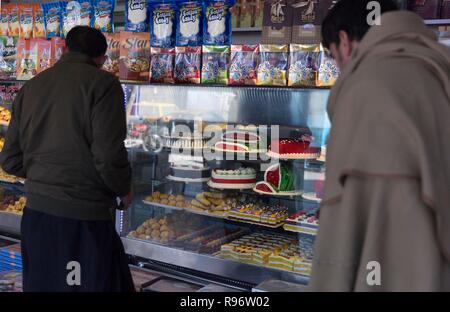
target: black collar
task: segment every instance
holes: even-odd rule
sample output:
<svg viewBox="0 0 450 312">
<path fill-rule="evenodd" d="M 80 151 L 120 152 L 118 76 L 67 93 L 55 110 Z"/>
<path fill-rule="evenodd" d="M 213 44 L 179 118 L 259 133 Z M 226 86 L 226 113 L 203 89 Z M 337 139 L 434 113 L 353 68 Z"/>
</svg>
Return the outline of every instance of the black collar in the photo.
<svg viewBox="0 0 450 312">
<path fill-rule="evenodd" d="M 59 61 L 61 63 L 83 63 L 91 65 L 97 67 L 96 63 L 93 61 L 91 57 L 82 53 L 76 52 L 68 52 L 64 53 Z"/>
</svg>

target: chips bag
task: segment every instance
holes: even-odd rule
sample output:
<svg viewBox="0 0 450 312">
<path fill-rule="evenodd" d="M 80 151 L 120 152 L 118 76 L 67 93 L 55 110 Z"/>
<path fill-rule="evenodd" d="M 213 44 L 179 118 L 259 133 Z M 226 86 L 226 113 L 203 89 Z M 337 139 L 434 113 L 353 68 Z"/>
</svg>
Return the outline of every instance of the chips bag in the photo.
<svg viewBox="0 0 450 312">
<path fill-rule="evenodd" d="M 19 5 L 20 30 L 19 37 L 22 38 L 28 39 L 32 37 L 33 33 L 33 19 L 34 21 L 33 12 L 33 6 L 31 5 Z"/>
<path fill-rule="evenodd" d="M 8 7 L 9 21 L 9 29 L 8 34 L 9 36 L 18 37 L 20 33 L 20 23 L 19 6 L 15 4 L 11 4 L 6 7 Z"/>
<path fill-rule="evenodd" d="M 190 83 L 199 84 L 201 77 L 201 57 L 202 47 L 176 47 L 175 52 L 176 53 L 175 60 L 175 66 L 174 77 L 176 82 L 181 83 Z"/>
<path fill-rule="evenodd" d="M 115 0 L 92 0 L 94 11 L 94 20 L 93 27 L 103 32 L 114 32 L 114 22 L 113 17 L 115 4 Z"/>
<path fill-rule="evenodd" d="M 37 3 L 33 5 L 33 14 L 34 18 L 33 29 L 33 37 L 36 38 L 44 38 L 46 37 L 45 26 L 44 12 L 42 6 Z"/>
<path fill-rule="evenodd" d="M 37 73 L 39 73 L 51 67 L 52 65 L 51 45 L 51 41 L 44 39 L 40 38 L 31 39 L 37 44 L 38 56 L 38 62 Z"/>
<path fill-rule="evenodd" d="M 0 79 L 6 79 L 4 80 L 12 79 L 16 79 L 16 65 L 17 57 L 16 59 L 17 49 L 17 37 L 0 36 Z"/>
<path fill-rule="evenodd" d="M 151 46 L 154 47 L 169 48 L 175 46 L 175 35 L 176 31 L 175 22 L 175 5 L 173 1 L 156 0 L 156 1 L 149 1 L 150 15 L 150 38 Z"/>
<path fill-rule="evenodd" d="M 24 39 L 20 38 L 17 44 L 17 80 L 28 80 L 32 78 L 37 74 L 38 68 L 38 46 L 36 41 L 28 39 Z"/>
<path fill-rule="evenodd" d="M 65 40 L 60 37 L 52 37 L 51 40 L 51 58 L 52 66 L 58 61 L 59 61 L 62 55 L 64 54 L 65 50 Z"/>
<path fill-rule="evenodd" d="M 91 26 L 93 25 L 94 13 L 92 4 L 90 0 L 77 0 L 80 4 L 80 16 L 79 25 L 84 26 Z"/>
<path fill-rule="evenodd" d="M 119 73 L 120 79 L 130 81 L 149 81 L 150 59 L 150 50 L 149 33 L 121 32 L 120 35 L 120 50 Z"/>
<path fill-rule="evenodd" d="M 259 45 L 231 45 L 231 60 L 229 74 L 229 84 L 234 85 L 256 85 L 256 81 L 257 75 L 256 71 L 258 63 L 259 53 Z"/>
<path fill-rule="evenodd" d="M 206 45 L 231 45 L 232 21 L 230 9 L 234 4 L 235 0 L 205 0 L 203 4 L 203 15 L 204 23 L 203 44 Z"/>
<path fill-rule="evenodd" d="M 288 76 L 288 86 L 315 86 L 317 78 L 320 59 L 320 45 L 312 44 L 313 45 L 291 44 L 290 47 L 290 56 Z"/>
<path fill-rule="evenodd" d="M 43 3 L 42 6 L 44 13 L 44 17 L 46 32 L 46 37 L 48 38 L 57 37 L 61 36 L 62 20 L 62 13 L 63 7 L 60 2 L 56 2 L 52 3 Z"/>
<path fill-rule="evenodd" d="M 3 5 L 1 8 L 0 13 L 0 36 L 7 36 L 9 31 L 9 14 L 7 6 Z"/>
<path fill-rule="evenodd" d="M 257 71 L 257 85 L 282 86 L 286 86 L 287 82 L 286 77 L 288 61 L 288 52 L 289 48 L 288 45 L 268 45 L 260 44 L 260 59 Z"/>
<path fill-rule="evenodd" d="M 321 45 L 320 48 L 321 52 L 320 53 L 320 59 L 317 78 L 316 81 L 316 86 L 324 87 L 329 86 L 333 86 L 338 78 L 340 74 L 340 70 L 335 61 L 330 55 L 329 51 L 327 50 Z"/>
<path fill-rule="evenodd" d="M 144 32 L 148 31 L 149 25 L 149 19 L 148 0 L 126 0 L 125 17 L 125 31 Z"/>
<path fill-rule="evenodd" d="M 78 25 L 80 25 L 81 19 L 81 4 L 77 1 L 71 1 L 67 2 L 61 2 L 62 8 L 62 37 L 66 37 L 69 31 L 73 28 Z"/>
<path fill-rule="evenodd" d="M 153 48 L 152 46 L 151 51 L 150 79 L 151 82 L 156 83 L 174 83 L 174 72 L 175 48 Z"/>
<path fill-rule="evenodd" d="M 176 17 L 177 23 L 176 42 L 176 46 L 198 46 L 202 45 L 202 30 L 203 26 L 202 15 L 202 2 L 198 1 L 180 0 L 177 4 L 177 13 Z"/>
<path fill-rule="evenodd" d="M 202 61 L 201 84 L 228 84 L 228 68 L 230 56 L 230 46 L 203 46 L 202 53 Z"/>
</svg>

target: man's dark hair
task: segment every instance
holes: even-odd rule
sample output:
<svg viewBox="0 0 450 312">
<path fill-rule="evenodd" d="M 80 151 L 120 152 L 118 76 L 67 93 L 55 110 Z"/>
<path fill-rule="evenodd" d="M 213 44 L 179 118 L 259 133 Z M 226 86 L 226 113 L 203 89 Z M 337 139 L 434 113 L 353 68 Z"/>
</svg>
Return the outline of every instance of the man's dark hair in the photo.
<svg viewBox="0 0 450 312">
<path fill-rule="evenodd" d="M 348 35 L 350 40 L 360 41 L 371 27 L 366 20 L 370 12 L 367 8 L 367 4 L 374 0 L 339 0 L 328 13 L 322 24 L 322 43 L 328 49 L 332 43 L 338 45 L 340 44 L 339 31 L 345 31 Z M 386 12 L 398 10 L 398 8 L 395 2 L 391 0 L 376 0 L 380 6 L 380 13 L 382 14 Z"/>
<path fill-rule="evenodd" d="M 78 52 L 87 55 L 92 58 L 96 58 L 105 55 L 107 48 L 107 42 L 105 37 L 99 30 L 86 26 L 76 26 L 69 31 L 66 38 L 66 44 L 69 52 Z"/>
</svg>

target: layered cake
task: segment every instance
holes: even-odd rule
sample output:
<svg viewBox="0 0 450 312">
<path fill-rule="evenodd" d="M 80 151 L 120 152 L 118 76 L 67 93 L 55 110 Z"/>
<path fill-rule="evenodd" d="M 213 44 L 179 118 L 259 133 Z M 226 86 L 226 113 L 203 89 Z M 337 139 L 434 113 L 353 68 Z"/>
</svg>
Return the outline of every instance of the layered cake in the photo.
<svg viewBox="0 0 450 312">
<path fill-rule="evenodd" d="M 242 221 L 247 222 L 255 223 L 263 225 L 276 227 L 282 225 L 287 217 L 287 207 L 266 205 L 258 203 L 252 203 L 250 204 L 246 204 L 233 209 L 229 211 L 228 217 L 234 219 Z"/>
<path fill-rule="evenodd" d="M 228 170 L 216 169 L 212 171 L 211 179 L 208 183 L 209 186 L 213 188 L 224 189 L 250 189 L 254 187 L 256 182 L 256 173 L 255 169 L 251 168 L 240 168 L 235 170 Z"/>
<path fill-rule="evenodd" d="M 169 162 L 171 163 L 169 176 L 167 177 L 169 180 L 183 182 L 205 182 L 209 180 L 211 175 L 211 171 L 209 167 L 204 165 L 203 159 L 200 157 L 194 157 L 181 155 L 171 154 L 169 157 Z"/>
<path fill-rule="evenodd" d="M 314 214 L 308 213 L 303 211 L 294 214 L 289 217 L 285 222 L 284 228 L 287 230 L 306 234 L 311 235 L 316 235 L 318 230 L 319 222 L 318 217 Z"/>
<path fill-rule="evenodd" d="M 290 159 L 314 159 L 320 156 L 320 148 L 310 146 L 313 139 L 310 135 L 304 134 L 299 138 L 291 138 L 275 139 L 271 141 L 270 150 L 268 153 L 269 156 L 277 158 Z"/>
<path fill-rule="evenodd" d="M 265 151 L 263 141 L 257 133 L 256 128 L 238 128 L 237 130 L 227 131 L 222 135 L 222 141 L 216 142 L 214 148 L 219 151 L 230 152 L 247 153 Z"/>
<path fill-rule="evenodd" d="M 253 191 L 264 194 L 287 195 L 297 195 L 298 191 L 295 191 L 295 177 L 293 172 L 291 168 L 288 164 L 281 163 L 277 163 L 269 167 L 265 172 L 264 176 L 264 180 L 257 183 Z"/>
</svg>

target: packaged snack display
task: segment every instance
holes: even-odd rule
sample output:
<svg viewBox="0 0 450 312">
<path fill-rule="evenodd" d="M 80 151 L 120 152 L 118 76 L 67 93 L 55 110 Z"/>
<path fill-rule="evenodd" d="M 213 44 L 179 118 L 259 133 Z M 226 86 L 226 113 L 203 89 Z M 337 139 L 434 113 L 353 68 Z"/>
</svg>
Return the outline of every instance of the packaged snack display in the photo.
<svg viewBox="0 0 450 312">
<path fill-rule="evenodd" d="M 151 82 L 158 83 L 174 83 L 174 68 L 175 52 L 175 48 L 153 48 L 152 46 L 151 51 L 150 79 Z"/>
<path fill-rule="evenodd" d="M 312 45 L 290 44 L 290 56 L 288 78 L 288 86 L 315 86 L 317 78 L 320 59 L 321 54 L 320 49 L 320 45 Z"/>
<path fill-rule="evenodd" d="M 230 46 L 203 46 L 202 62 L 201 83 L 204 84 L 228 84 L 228 67 L 230 56 Z"/>
<path fill-rule="evenodd" d="M 7 6 L 3 5 L 2 7 L 1 5 L 0 16 L 0 36 L 7 36 L 9 31 L 9 15 Z"/>
<path fill-rule="evenodd" d="M 240 10 L 240 27 L 243 28 L 247 28 L 252 27 L 253 9 L 253 2 L 249 0 L 243 0 L 242 3 Z"/>
<path fill-rule="evenodd" d="M 33 33 L 33 6 L 31 5 L 19 5 L 19 12 L 20 28 L 20 32 L 19 34 L 20 38 L 25 38 L 27 39 L 32 37 Z"/>
<path fill-rule="evenodd" d="M 36 41 L 24 39 L 18 39 L 17 48 L 17 57 L 18 61 L 17 66 L 17 80 L 29 80 L 37 74 L 38 66 L 38 46 Z"/>
<path fill-rule="evenodd" d="M 30 39 L 35 42 L 36 42 L 38 51 L 38 60 L 39 60 L 37 69 L 37 73 L 39 73 L 51 67 L 52 65 L 51 45 L 51 41 L 43 39 L 37 38 L 33 39 Z"/>
<path fill-rule="evenodd" d="M 94 20 L 93 27 L 103 32 L 113 32 L 114 25 L 113 16 L 115 4 L 115 0 L 94 0 L 92 1 L 94 12 Z"/>
<path fill-rule="evenodd" d="M 125 31 L 144 32 L 148 31 L 148 17 L 149 13 L 148 8 L 148 0 L 127 0 L 125 10 Z"/>
<path fill-rule="evenodd" d="M 155 0 L 157 1 L 150 1 L 149 6 L 151 14 L 150 15 L 150 38 L 151 46 L 154 47 L 169 48 L 175 46 L 175 36 L 176 30 L 175 23 L 175 5 L 173 1 Z"/>
<path fill-rule="evenodd" d="M 149 33 L 121 32 L 120 35 L 120 49 L 119 72 L 120 79 L 130 81 L 149 81 L 150 57 L 150 51 Z"/>
<path fill-rule="evenodd" d="M 236 3 L 230 10 L 232 22 L 232 29 L 235 29 L 240 27 L 240 11 L 242 4 L 242 0 L 236 0 Z"/>
<path fill-rule="evenodd" d="M 62 55 L 65 51 L 65 40 L 59 37 L 52 37 L 50 43 L 51 41 L 51 54 L 52 66 L 60 59 Z"/>
<path fill-rule="evenodd" d="M 19 10 L 19 6 L 15 4 L 11 4 L 6 7 L 8 7 L 9 21 L 9 28 L 8 35 L 11 36 L 15 37 L 19 36 L 20 32 L 20 21 Z"/>
<path fill-rule="evenodd" d="M 201 47 L 176 47 L 175 68 L 174 76 L 176 82 L 181 83 L 192 83 L 196 84 L 200 83 L 201 73 Z"/>
<path fill-rule="evenodd" d="M 263 22 L 262 43 L 267 44 L 287 44 L 291 43 L 293 19 L 293 11 L 291 7 L 291 1 L 285 0 L 264 0 L 263 15 Z M 315 1 L 300 1 L 308 5 L 312 2 L 314 6 Z"/>
<path fill-rule="evenodd" d="M 201 1 L 180 0 L 178 4 L 177 15 L 177 19 L 176 46 L 201 46 L 203 38 L 202 37 L 202 8 Z"/>
<path fill-rule="evenodd" d="M 320 64 L 318 69 L 318 73 L 316 81 L 316 86 L 330 86 L 334 85 L 340 74 L 340 71 L 334 59 L 330 55 L 328 51 L 321 46 L 320 59 Z"/>
<path fill-rule="evenodd" d="M 33 15 L 34 19 L 33 28 L 33 37 L 36 38 L 45 38 L 46 35 L 45 28 L 44 12 L 41 5 L 37 3 L 33 5 Z"/>
<path fill-rule="evenodd" d="M 204 28 L 203 43 L 206 45 L 231 45 L 231 31 L 232 33 L 231 24 L 231 15 L 230 8 L 234 5 L 235 1 L 233 0 L 205 0 L 203 6 L 204 4 Z"/>
<path fill-rule="evenodd" d="M 268 45 L 260 44 L 260 59 L 257 72 L 257 85 L 285 86 L 287 83 L 286 77 L 288 61 L 288 45 Z"/>
<path fill-rule="evenodd" d="M 234 85 L 256 85 L 257 74 L 256 69 L 257 69 L 259 54 L 259 45 L 231 45 L 231 58 L 229 74 L 229 84 Z"/>
<path fill-rule="evenodd" d="M 43 3 L 42 6 L 44 13 L 44 18 L 46 30 L 46 34 L 47 38 L 58 37 L 61 35 L 62 17 L 62 5 L 58 2 L 53 3 Z"/>
<path fill-rule="evenodd" d="M 17 37 L 0 36 L 0 79 L 16 79 L 16 64 L 17 42 Z"/>
<path fill-rule="evenodd" d="M 263 23 L 263 17 L 264 1 L 262 0 L 255 0 L 254 5 L 255 6 L 254 11 L 254 27 L 262 27 Z"/>
<path fill-rule="evenodd" d="M 81 8 L 80 9 L 80 17 L 78 25 L 85 26 L 92 26 L 94 13 L 93 10 L 92 4 L 90 0 L 77 0 L 80 4 Z"/>
<path fill-rule="evenodd" d="M 419 15 L 424 19 L 436 19 L 440 18 L 441 7 L 442 1 L 440 0 L 408 0 L 408 8 L 413 11 Z"/>
<path fill-rule="evenodd" d="M 62 37 L 66 37 L 69 31 L 74 27 L 78 25 L 80 25 L 81 15 L 81 6 L 79 2 L 77 1 L 70 1 L 68 2 L 61 2 L 62 8 Z"/>
<path fill-rule="evenodd" d="M 103 69 L 117 76 L 119 76 L 119 70 L 120 48 L 120 33 L 104 33 L 105 36 L 108 44 L 108 48 L 105 56 L 107 57 L 105 62 L 103 66 Z"/>
</svg>

